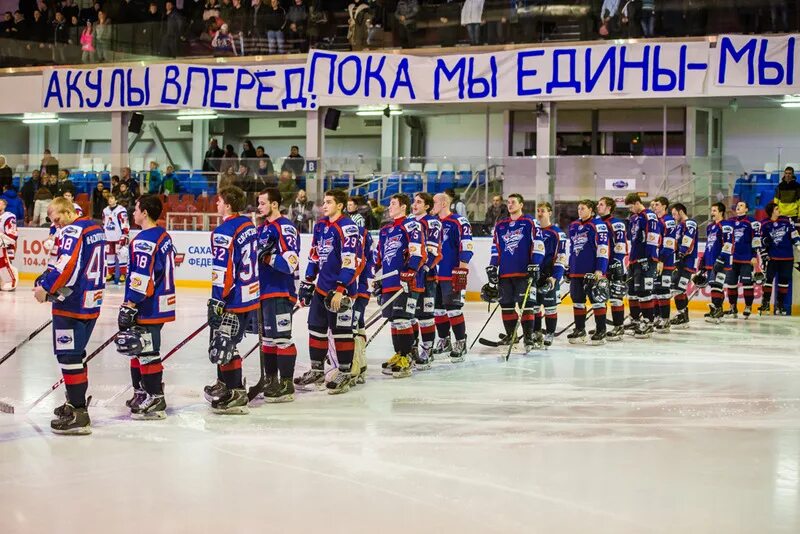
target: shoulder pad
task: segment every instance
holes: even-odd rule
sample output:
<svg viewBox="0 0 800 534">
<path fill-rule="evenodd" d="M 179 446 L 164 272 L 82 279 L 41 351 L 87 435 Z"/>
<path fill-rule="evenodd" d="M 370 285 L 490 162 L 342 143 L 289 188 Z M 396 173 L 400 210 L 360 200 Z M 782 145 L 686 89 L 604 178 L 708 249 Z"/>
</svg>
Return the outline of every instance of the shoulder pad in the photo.
<svg viewBox="0 0 800 534">
<path fill-rule="evenodd" d="M 467 218 L 459 215 L 459 216 L 456 217 L 456 219 L 460 224 L 465 225 L 465 224 L 468 225 L 470 224 Z"/>
<path fill-rule="evenodd" d="M 669 219 L 665 220 L 665 225 L 671 228 L 675 227 L 676 225 L 676 223 L 674 219 Z"/>
</svg>

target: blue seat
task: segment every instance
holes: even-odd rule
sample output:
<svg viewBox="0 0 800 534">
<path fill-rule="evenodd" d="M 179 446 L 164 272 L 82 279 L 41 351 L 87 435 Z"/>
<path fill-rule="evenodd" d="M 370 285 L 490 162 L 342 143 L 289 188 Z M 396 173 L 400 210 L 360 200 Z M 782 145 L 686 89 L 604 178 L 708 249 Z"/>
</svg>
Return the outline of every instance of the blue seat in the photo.
<svg viewBox="0 0 800 534">
<path fill-rule="evenodd" d="M 350 175 L 342 175 L 336 176 L 336 175 L 332 177 L 332 188 L 337 189 L 342 189 L 347 190 L 350 186 Z"/>
<path fill-rule="evenodd" d="M 427 180 L 427 192 L 431 193 L 435 193 L 436 191 L 435 187 L 438 182 L 439 175 L 438 171 L 429 171 L 425 173 Z"/>
<path fill-rule="evenodd" d="M 418 175 L 409 175 L 403 177 L 401 183 L 400 192 L 407 195 L 412 196 L 417 193 L 422 191 L 423 187 L 422 177 Z"/>
<path fill-rule="evenodd" d="M 463 171 L 458 171 L 457 176 L 458 176 L 455 187 L 462 188 L 466 187 L 470 184 L 472 177 L 471 171 L 461 170 Z"/>
<path fill-rule="evenodd" d="M 455 188 L 456 186 L 456 177 L 454 171 L 442 171 L 440 174 L 436 192 L 443 192 L 448 189 Z"/>
<path fill-rule="evenodd" d="M 200 172 L 193 172 L 190 177 L 187 187 L 185 187 L 185 192 L 191 194 L 199 194 L 203 191 L 208 189 L 208 182 L 205 175 Z"/>
</svg>

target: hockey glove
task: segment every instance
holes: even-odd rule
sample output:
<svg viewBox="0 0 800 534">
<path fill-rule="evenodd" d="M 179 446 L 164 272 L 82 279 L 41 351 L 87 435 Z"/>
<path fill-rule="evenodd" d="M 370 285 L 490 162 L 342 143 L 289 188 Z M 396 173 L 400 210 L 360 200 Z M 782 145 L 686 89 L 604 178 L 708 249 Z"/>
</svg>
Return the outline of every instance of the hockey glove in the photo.
<svg viewBox="0 0 800 534">
<path fill-rule="evenodd" d="M 466 289 L 467 283 L 468 269 L 462 268 L 454 268 L 452 271 L 452 290 L 455 292 L 459 292 Z"/>
<path fill-rule="evenodd" d="M 301 305 L 306 307 L 310 306 L 315 289 L 315 283 L 304 281 L 300 283 L 298 295 L 298 299 Z"/>
<path fill-rule="evenodd" d="M 536 264 L 529 264 L 527 267 L 527 272 L 528 278 L 534 280 L 534 281 L 538 280 L 540 272 L 540 266 Z"/>
<path fill-rule="evenodd" d="M 713 272 L 714 270 L 715 275 L 724 271 L 726 264 L 726 262 L 720 258 L 717 258 L 713 267 Z"/>
<path fill-rule="evenodd" d="M 118 243 L 120 247 L 124 247 L 128 245 L 129 239 L 129 238 L 128 234 L 123 234 L 122 237 Z"/>
<path fill-rule="evenodd" d="M 272 239 L 271 235 L 270 238 L 265 240 L 260 243 L 260 248 L 258 254 L 258 262 L 263 263 L 270 264 L 270 257 L 274 255 L 277 251 L 277 246 L 276 242 Z"/>
<path fill-rule="evenodd" d="M 488 279 L 489 284 L 496 286 L 499 285 L 499 272 L 497 266 L 490 265 L 486 267 L 486 272 Z"/>
<path fill-rule="evenodd" d="M 212 330 L 218 329 L 222 323 L 222 317 L 224 312 L 225 302 L 212 298 L 208 300 L 207 307 L 207 316 L 209 325 Z"/>
<path fill-rule="evenodd" d="M 404 292 L 409 293 L 416 288 L 416 273 L 412 271 L 407 272 L 400 273 L 400 283 L 402 288 Z"/>
<path fill-rule="evenodd" d="M 118 315 L 118 327 L 120 331 L 124 331 L 129 329 L 136 325 L 136 316 L 138 312 L 137 309 L 123 304 L 120 308 Z"/>
<path fill-rule="evenodd" d="M 374 280 L 372 284 L 372 294 L 377 297 L 378 296 L 382 294 L 382 281 L 380 280 Z"/>
</svg>

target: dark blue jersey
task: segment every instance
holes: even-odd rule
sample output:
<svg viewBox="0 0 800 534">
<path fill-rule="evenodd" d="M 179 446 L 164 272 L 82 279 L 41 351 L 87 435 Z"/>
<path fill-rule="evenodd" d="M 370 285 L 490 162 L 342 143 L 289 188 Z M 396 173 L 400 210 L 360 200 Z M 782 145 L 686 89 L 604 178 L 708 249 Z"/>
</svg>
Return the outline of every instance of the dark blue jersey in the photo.
<svg viewBox="0 0 800 534">
<path fill-rule="evenodd" d="M 134 303 L 138 312 L 136 317 L 139 324 L 154 324 L 175 321 L 176 295 L 174 279 L 175 251 L 171 237 L 163 228 L 157 226 L 138 233 L 129 244 L 129 272 L 125 287 L 125 300 Z"/>
<path fill-rule="evenodd" d="M 768 220 L 761 223 L 762 244 L 770 259 L 775 260 L 794 260 L 793 247 L 800 249 L 800 237 L 794 224 L 788 217 L 780 216 L 776 221 Z"/>
<path fill-rule="evenodd" d="M 571 246 L 569 262 L 569 278 L 582 278 L 585 274 L 599 271 L 605 274 L 608 268 L 609 256 L 609 233 L 606 225 L 598 216 L 584 221 L 580 220 L 575 221 L 570 225 L 569 234 Z"/>
<path fill-rule="evenodd" d="M 495 224 L 493 241 L 491 251 L 490 265 L 499 266 L 499 278 L 526 277 L 528 265 L 533 264 L 541 265 L 544 257 L 544 245 L 539 230 L 538 221 L 527 215 L 523 215 L 516 219 L 506 217 L 499 220 Z"/>
<path fill-rule="evenodd" d="M 442 242 L 441 251 L 442 257 L 438 265 L 437 280 L 452 280 L 452 269 L 459 267 L 459 263 L 469 263 L 473 255 L 473 246 L 471 226 L 468 220 L 464 217 L 453 213 L 440 219 L 442 226 Z"/>
<path fill-rule="evenodd" d="M 419 275 L 425 265 L 427 253 L 425 247 L 422 224 L 413 217 L 402 217 L 394 220 L 392 224 L 383 227 L 380 231 L 375 264 L 380 266 L 384 277 L 381 282 L 383 293 L 394 292 L 401 288 L 400 281 L 400 274 L 406 272 L 412 272 L 418 275 L 415 291 L 424 291 L 424 278 L 421 284 Z M 385 274 L 395 272 L 390 277 Z"/>
<path fill-rule="evenodd" d="M 715 262 L 720 257 L 725 264 L 725 268 L 730 268 L 730 263 L 731 255 L 733 251 L 733 227 L 726 221 L 716 223 L 711 221 L 707 229 L 706 245 L 703 257 L 703 264 L 706 270 L 713 269 Z"/>
<path fill-rule="evenodd" d="M 666 214 L 660 219 L 661 233 L 661 244 L 659 260 L 663 263 L 664 270 L 673 270 L 675 265 L 675 254 L 677 250 L 677 238 L 678 226 L 672 215 Z"/>
<path fill-rule="evenodd" d="M 225 302 L 225 311 L 236 313 L 244 313 L 258 308 L 260 292 L 257 253 L 257 229 L 248 217 L 235 214 L 225 219 L 211 234 L 212 254 L 212 298 Z"/>
<path fill-rule="evenodd" d="M 441 243 L 442 235 L 442 224 L 438 217 L 428 214 L 417 219 L 423 226 L 427 256 L 425 265 L 423 269 L 426 273 L 425 280 L 435 280 L 437 271 L 437 267 L 442 258 L 442 247 Z"/>
<path fill-rule="evenodd" d="M 684 268 L 692 272 L 696 272 L 696 267 L 698 254 L 697 237 L 698 235 L 697 222 L 691 219 L 687 219 L 686 221 L 678 225 L 676 233 L 676 242 L 678 245 L 678 251 L 683 257 L 682 263 Z"/>
<path fill-rule="evenodd" d="M 259 249 L 270 243 L 274 251 L 270 256 L 268 264 L 259 261 L 259 273 L 260 299 L 280 297 L 296 300 L 295 282 L 299 266 L 300 237 L 295 227 L 288 218 L 282 216 L 271 222 L 266 221 L 258 228 L 258 239 Z"/>
<path fill-rule="evenodd" d="M 744 216 L 739 216 L 729 219 L 728 223 L 733 227 L 733 263 L 750 263 L 758 254 L 761 247 L 761 223 L 746 215 Z"/>
<path fill-rule="evenodd" d="M 622 264 L 624 270 L 626 267 L 626 262 L 629 250 L 627 227 L 624 221 L 610 214 L 601 218 L 606 224 L 609 230 L 610 263 L 616 261 Z"/>
<path fill-rule="evenodd" d="M 320 219 L 314 227 L 310 256 L 306 272 L 306 279 L 311 282 L 316 278 L 316 291 L 324 296 L 332 290 L 347 294 L 353 298 L 357 293 L 357 280 L 363 265 L 359 265 L 359 261 L 362 255 L 361 232 L 358 226 L 348 217 L 341 216 L 332 222 L 327 216 Z"/>
<path fill-rule="evenodd" d="M 547 227 L 540 227 L 541 240 L 544 246 L 544 252 L 542 260 L 542 274 L 552 277 L 561 282 L 568 265 L 567 252 L 567 235 L 557 226 L 551 225 Z"/>
<path fill-rule="evenodd" d="M 629 258 L 632 263 L 644 258 L 648 258 L 655 262 L 659 260 L 661 241 L 661 224 L 656 214 L 647 208 L 638 214 L 632 214 L 629 220 L 629 238 L 631 245 Z"/>
</svg>

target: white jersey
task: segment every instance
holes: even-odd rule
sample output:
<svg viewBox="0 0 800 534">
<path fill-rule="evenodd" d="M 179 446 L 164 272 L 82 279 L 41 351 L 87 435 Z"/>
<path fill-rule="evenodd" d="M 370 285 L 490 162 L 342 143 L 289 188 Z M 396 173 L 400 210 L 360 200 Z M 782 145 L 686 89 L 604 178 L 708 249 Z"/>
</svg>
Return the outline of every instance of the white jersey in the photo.
<svg viewBox="0 0 800 534">
<path fill-rule="evenodd" d="M 0 248 L 4 249 L 9 261 L 13 261 L 15 256 L 17 237 L 18 239 L 16 216 L 12 212 L 4 211 L 0 216 Z"/>
<path fill-rule="evenodd" d="M 129 231 L 129 227 L 127 211 L 124 207 L 118 205 L 113 208 L 107 206 L 103 211 L 103 226 L 107 242 L 117 242 L 122 240 L 123 235 L 127 235 Z"/>
</svg>

